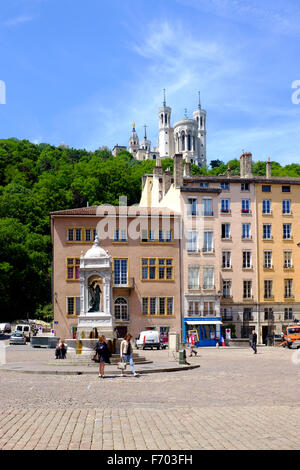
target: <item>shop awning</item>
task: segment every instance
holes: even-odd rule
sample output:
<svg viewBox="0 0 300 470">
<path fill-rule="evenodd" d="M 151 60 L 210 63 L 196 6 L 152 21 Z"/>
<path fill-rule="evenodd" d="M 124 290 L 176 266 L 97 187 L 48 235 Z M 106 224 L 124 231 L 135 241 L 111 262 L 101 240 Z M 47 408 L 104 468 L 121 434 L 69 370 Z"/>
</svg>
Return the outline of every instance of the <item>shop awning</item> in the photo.
<svg viewBox="0 0 300 470">
<path fill-rule="evenodd" d="M 199 320 L 190 320 L 185 322 L 186 323 L 189 325 L 198 325 L 203 324 L 201 325 L 216 324 L 221 325 L 222 323 L 221 321 L 217 320 L 214 321 L 212 320 L 203 321 Z"/>
</svg>

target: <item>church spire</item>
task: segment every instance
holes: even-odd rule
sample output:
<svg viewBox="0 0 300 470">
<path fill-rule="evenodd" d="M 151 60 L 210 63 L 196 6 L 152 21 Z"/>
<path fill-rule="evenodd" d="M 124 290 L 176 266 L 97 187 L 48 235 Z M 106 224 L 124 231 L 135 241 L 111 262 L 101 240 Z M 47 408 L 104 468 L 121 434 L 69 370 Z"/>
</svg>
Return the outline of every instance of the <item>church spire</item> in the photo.
<svg viewBox="0 0 300 470">
<path fill-rule="evenodd" d="M 147 136 L 146 131 L 147 126 L 145 123 L 144 128 L 145 129 L 144 136 L 144 140 L 147 140 Z"/>
<path fill-rule="evenodd" d="M 201 110 L 201 104 L 200 95 L 200 91 L 198 91 L 198 109 Z"/>
<path fill-rule="evenodd" d="M 166 91 L 164 87 L 163 92 L 163 106 L 166 107 Z"/>
</svg>

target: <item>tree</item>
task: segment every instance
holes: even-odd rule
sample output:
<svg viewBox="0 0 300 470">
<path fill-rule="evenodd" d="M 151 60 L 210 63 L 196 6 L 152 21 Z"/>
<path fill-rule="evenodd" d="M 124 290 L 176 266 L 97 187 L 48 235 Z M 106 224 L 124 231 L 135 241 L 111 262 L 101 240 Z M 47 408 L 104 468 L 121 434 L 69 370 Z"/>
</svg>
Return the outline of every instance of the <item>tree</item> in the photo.
<svg viewBox="0 0 300 470">
<path fill-rule="evenodd" d="M 217 167 L 221 167 L 219 166 L 224 165 L 224 162 L 218 159 L 214 160 L 213 159 L 210 163 L 211 169 L 213 169 Z"/>
</svg>

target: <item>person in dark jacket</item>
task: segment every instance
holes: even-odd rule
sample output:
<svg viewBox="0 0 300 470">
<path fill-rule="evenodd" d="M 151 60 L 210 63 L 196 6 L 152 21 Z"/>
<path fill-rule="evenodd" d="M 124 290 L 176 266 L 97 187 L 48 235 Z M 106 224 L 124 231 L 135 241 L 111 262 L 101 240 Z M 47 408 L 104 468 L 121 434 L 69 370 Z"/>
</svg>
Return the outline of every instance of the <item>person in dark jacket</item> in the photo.
<svg viewBox="0 0 300 470">
<path fill-rule="evenodd" d="M 99 360 L 99 378 L 104 378 L 104 371 L 105 365 L 106 363 L 110 363 L 110 355 L 107 344 L 106 343 L 106 338 L 103 334 L 99 339 L 96 345 L 95 349 L 97 354 L 98 354 Z"/>
<path fill-rule="evenodd" d="M 256 330 L 252 330 L 251 341 L 251 346 L 254 352 L 254 354 L 257 354 L 257 335 L 255 331 Z"/>
</svg>

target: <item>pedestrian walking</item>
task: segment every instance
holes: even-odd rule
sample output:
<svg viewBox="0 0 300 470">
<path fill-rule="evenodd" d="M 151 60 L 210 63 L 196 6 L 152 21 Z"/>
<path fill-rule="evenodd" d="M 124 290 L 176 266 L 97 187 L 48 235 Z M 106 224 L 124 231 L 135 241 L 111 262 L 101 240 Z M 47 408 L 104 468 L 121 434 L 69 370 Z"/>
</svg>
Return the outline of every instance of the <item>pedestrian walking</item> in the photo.
<svg viewBox="0 0 300 470">
<path fill-rule="evenodd" d="M 120 346 L 120 354 L 121 362 L 122 362 L 126 363 L 128 361 L 130 365 L 132 372 L 134 376 L 138 376 L 138 375 L 135 370 L 133 361 L 132 356 L 133 349 L 131 343 L 132 335 L 128 333 L 127 333 Z M 121 376 L 124 376 L 123 371 L 122 369 L 121 372 Z"/>
<path fill-rule="evenodd" d="M 106 343 L 106 337 L 102 334 L 96 344 L 95 349 L 99 359 L 99 378 L 103 378 L 104 380 L 104 373 L 105 365 L 106 363 L 110 363 L 110 355 L 107 344 Z"/>
<path fill-rule="evenodd" d="M 197 352 L 194 348 L 195 344 L 195 338 L 194 334 L 190 333 L 188 338 L 189 350 L 189 357 L 192 357 L 192 353 L 194 353 L 195 356 L 197 356 Z"/>
<path fill-rule="evenodd" d="M 251 347 L 253 350 L 255 355 L 256 353 L 257 355 L 257 335 L 255 331 L 256 330 L 252 330 L 251 343 Z"/>
</svg>

